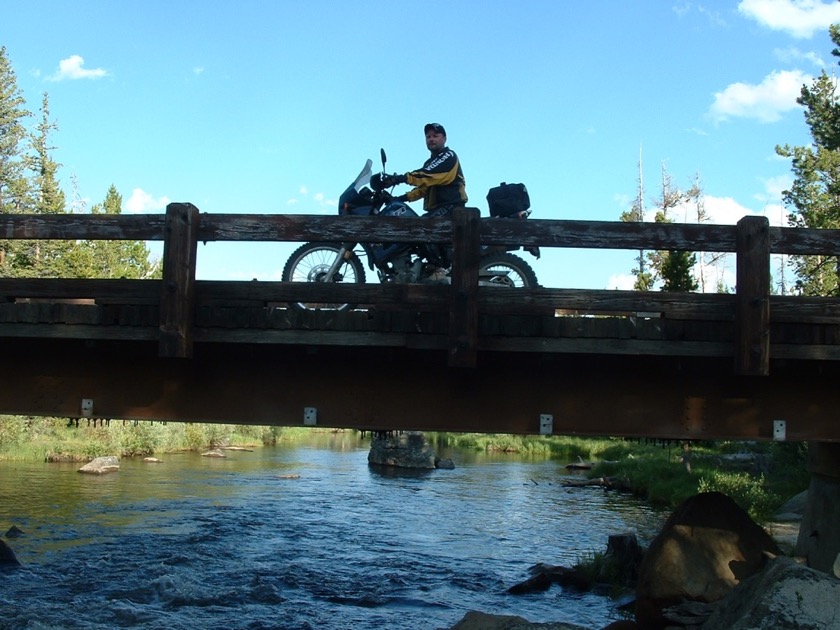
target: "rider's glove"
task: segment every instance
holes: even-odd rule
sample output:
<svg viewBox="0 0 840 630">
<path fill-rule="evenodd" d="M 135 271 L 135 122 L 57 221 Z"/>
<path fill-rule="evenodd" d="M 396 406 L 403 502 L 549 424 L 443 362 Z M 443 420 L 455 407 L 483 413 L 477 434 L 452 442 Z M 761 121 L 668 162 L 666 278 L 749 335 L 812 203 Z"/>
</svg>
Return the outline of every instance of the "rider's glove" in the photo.
<svg viewBox="0 0 840 630">
<path fill-rule="evenodd" d="M 397 174 L 390 174 L 386 175 L 383 175 L 381 180 L 384 187 L 392 187 L 406 182 L 406 176 Z"/>
<path fill-rule="evenodd" d="M 374 174 L 371 179 L 371 184 L 375 190 L 381 190 L 385 188 L 389 188 L 402 183 L 406 183 L 406 175 L 388 174 Z"/>
</svg>

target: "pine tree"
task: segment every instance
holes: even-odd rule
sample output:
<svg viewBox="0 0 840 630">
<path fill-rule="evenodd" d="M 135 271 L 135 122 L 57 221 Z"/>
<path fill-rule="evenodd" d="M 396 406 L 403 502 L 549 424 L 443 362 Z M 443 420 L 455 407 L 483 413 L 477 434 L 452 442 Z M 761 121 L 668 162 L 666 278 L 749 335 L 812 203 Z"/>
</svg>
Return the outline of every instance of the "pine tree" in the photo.
<svg viewBox="0 0 840 630">
<path fill-rule="evenodd" d="M 701 292 L 707 292 L 711 285 L 708 278 L 709 270 L 717 270 L 717 276 L 714 282 L 715 292 L 727 292 L 723 277 L 722 269 L 726 261 L 727 253 L 723 252 L 716 253 L 707 252 L 700 254 L 698 268 L 698 287 Z M 685 193 L 685 201 L 693 210 L 693 218 L 698 224 L 708 222 L 710 218 L 706 210 L 704 195 L 700 174 L 696 173 L 690 187 Z"/>
<path fill-rule="evenodd" d="M 32 174 L 30 178 L 30 188 L 32 192 L 32 205 L 31 212 L 38 214 L 64 214 L 66 201 L 57 178 L 59 165 L 52 159 L 51 152 L 55 149 L 51 144 L 51 133 L 57 130 L 57 126 L 49 117 L 49 96 L 44 92 L 42 99 L 41 120 L 31 138 L 33 153 L 26 161 L 28 168 Z M 67 264 L 76 246 L 76 242 L 63 240 L 49 241 L 18 241 L 16 248 L 15 258 L 12 265 L 17 275 L 29 277 L 66 277 L 71 274 Z"/>
<path fill-rule="evenodd" d="M 59 165 L 52 157 L 51 135 L 59 128 L 50 118 L 49 97 L 43 93 L 40 122 L 30 135 L 22 121 L 31 114 L 25 107 L 25 101 L 18 88 L 15 74 L 7 57 L 5 48 L 0 46 L 0 213 L 60 214 L 66 212 L 66 199 L 58 180 Z M 0 240 L 0 275 L 33 277 L 161 278 L 160 262 L 149 260 L 150 252 L 143 241 L 42 241 Z M 94 206 L 92 213 L 121 214 L 122 198 L 112 184 L 103 204 Z M 84 211 L 84 202 L 79 199 L 77 183 L 74 175 L 73 210 Z"/>
<path fill-rule="evenodd" d="M 87 267 L 86 271 L 78 273 L 87 277 L 139 279 L 158 278 L 162 276 L 159 263 L 150 260 L 150 253 L 144 241 L 84 241 L 78 260 L 80 267 Z M 95 215 L 118 215 L 122 213 L 122 197 L 112 183 L 102 204 L 94 204 L 90 212 Z"/>
<path fill-rule="evenodd" d="M 37 127 L 32 143 L 35 154 L 33 160 L 32 169 L 34 173 L 34 187 L 36 191 L 35 212 L 41 214 L 60 214 L 65 212 L 66 204 L 65 196 L 59 185 L 57 174 L 60 165 L 52 159 L 51 154 L 55 147 L 50 145 L 50 137 L 53 132 L 58 130 L 57 124 L 49 119 L 50 112 L 48 94 L 44 93 L 42 97 L 41 121 Z"/>
<path fill-rule="evenodd" d="M 639 161 L 638 166 L 639 173 L 636 196 L 630 210 L 623 212 L 620 217 L 621 222 L 644 222 L 644 185 L 642 165 L 642 152 L 640 147 Z M 635 277 L 633 288 L 635 290 L 644 291 L 651 290 L 653 286 L 654 280 L 653 274 L 647 269 L 647 255 L 644 250 L 640 250 L 635 260 L 638 266 L 630 271 Z"/>
<path fill-rule="evenodd" d="M 0 47 L 0 213 L 19 213 L 28 211 L 29 196 L 28 182 L 25 175 L 26 129 L 23 124 L 22 120 L 32 114 L 25 109 L 25 101 L 17 85 L 17 80 L 8 58 L 5 47 Z M 9 265 L 10 254 L 14 251 L 14 241 L 0 241 L 0 273 L 10 276 Z"/>
<path fill-rule="evenodd" d="M 663 283 L 662 291 L 696 291 L 699 286 L 691 271 L 696 263 L 696 255 L 692 252 L 671 250 L 654 252 L 649 255 L 651 266 L 656 270 Z M 657 201 L 658 210 L 655 218 L 656 222 L 665 223 L 672 223 L 672 212 L 686 202 L 686 195 L 678 188 L 673 185 L 671 177 L 667 172 L 663 162 L 662 169 L 662 183 L 661 196 Z"/>
<path fill-rule="evenodd" d="M 803 86 L 797 102 L 805 108 L 804 115 L 813 140 L 810 146 L 792 147 L 788 145 L 776 147 L 776 154 L 791 159 L 794 182 L 790 189 L 783 192 L 783 201 L 790 210 L 788 224 L 797 227 L 840 229 L 840 100 L 837 95 L 837 82 L 824 71 L 810 86 Z M 789 261 L 796 274 L 795 289 L 805 295 L 840 295 L 840 259 L 835 256 L 792 256 Z M 835 46 L 840 46 L 840 25 L 831 25 L 829 34 Z M 840 51 L 836 47 L 831 54 L 840 58 Z"/>
</svg>

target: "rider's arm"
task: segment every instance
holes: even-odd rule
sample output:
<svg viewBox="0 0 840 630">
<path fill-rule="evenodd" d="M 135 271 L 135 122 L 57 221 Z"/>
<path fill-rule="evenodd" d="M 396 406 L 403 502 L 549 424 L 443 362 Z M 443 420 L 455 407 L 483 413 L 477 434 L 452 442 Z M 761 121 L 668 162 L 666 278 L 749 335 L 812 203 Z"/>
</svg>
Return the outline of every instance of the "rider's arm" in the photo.
<svg viewBox="0 0 840 630">
<path fill-rule="evenodd" d="M 422 188 L 432 186 L 447 185 L 453 182 L 458 175 L 459 167 L 459 162 L 455 153 L 449 149 L 446 149 L 423 167 L 424 168 L 406 173 L 405 176 L 407 183 L 413 186 Z M 422 197 L 422 191 L 415 199 Z"/>
</svg>

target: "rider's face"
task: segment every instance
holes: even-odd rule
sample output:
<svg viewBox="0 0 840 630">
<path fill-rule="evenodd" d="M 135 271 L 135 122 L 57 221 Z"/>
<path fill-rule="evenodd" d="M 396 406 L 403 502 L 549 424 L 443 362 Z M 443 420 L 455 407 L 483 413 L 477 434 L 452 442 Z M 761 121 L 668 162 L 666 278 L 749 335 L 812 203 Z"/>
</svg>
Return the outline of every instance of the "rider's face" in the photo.
<svg viewBox="0 0 840 630">
<path fill-rule="evenodd" d="M 425 135 L 427 148 L 433 152 L 440 150 L 445 146 L 446 136 L 438 132 L 431 130 Z"/>
</svg>

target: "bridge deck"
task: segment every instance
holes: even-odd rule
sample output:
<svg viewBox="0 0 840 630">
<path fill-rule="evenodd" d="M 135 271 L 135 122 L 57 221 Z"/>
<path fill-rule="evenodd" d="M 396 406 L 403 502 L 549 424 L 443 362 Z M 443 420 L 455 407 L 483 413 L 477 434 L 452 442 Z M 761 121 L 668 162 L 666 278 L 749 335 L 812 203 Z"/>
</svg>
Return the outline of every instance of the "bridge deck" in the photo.
<svg viewBox="0 0 840 630">
<path fill-rule="evenodd" d="M 479 290 L 480 314 L 477 330 L 477 350 L 492 352 L 533 352 L 712 357 L 734 357 L 736 341 L 735 296 L 727 294 L 670 294 L 658 292 L 522 289 L 513 296 L 503 289 L 485 287 Z M 336 287 L 358 301 L 371 301 L 347 312 L 289 309 L 282 296 L 293 301 L 302 287 L 273 282 L 198 282 L 196 291 L 193 336 L 194 343 L 378 346 L 447 350 L 449 343 L 449 288 L 423 285 Z M 157 341 L 160 333 L 160 281 L 118 281 L 52 280 L 11 288 L 5 280 L 5 302 L 0 302 L 0 337 L 96 340 Z M 840 299 L 770 296 L 769 347 L 770 359 L 840 360 Z"/>
<path fill-rule="evenodd" d="M 466 211 L 449 220 L 344 221 L 297 217 L 201 216 L 188 204 L 171 204 L 165 220 L 131 217 L 0 217 L 0 228 L 7 238 L 166 238 L 163 280 L 51 279 L 0 278 L 0 339 L 6 360 L 0 364 L 0 413 L 362 428 L 701 438 L 774 439 L 839 441 L 837 374 L 840 370 L 840 299 L 769 295 L 769 252 L 840 255 L 840 234 L 827 230 L 783 230 L 752 219 L 736 226 L 617 225 L 577 222 L 487 222 Z M 536 246 L 646 248 L 736 252 L 738 263 L 738 291 L 732 295 L 539 288 L 510 290 L 477 286 L 477 254 L 463 244 L 480 242 L 516 242 Z M 197 240 L 341 240 L 375 236 L 387 242 L 417 240 L 454 244 L 453 286 L 395 285 L 328 285 L 303 283 L 199 281 L 194 277 Z M 348 312 L 294 310 L 285 305 L 299 301 L 353 303 L 359 308 Z"/>
</svg>

